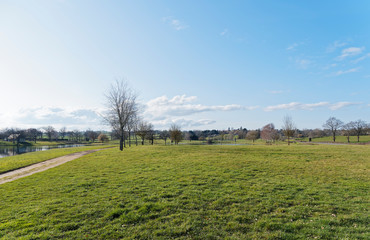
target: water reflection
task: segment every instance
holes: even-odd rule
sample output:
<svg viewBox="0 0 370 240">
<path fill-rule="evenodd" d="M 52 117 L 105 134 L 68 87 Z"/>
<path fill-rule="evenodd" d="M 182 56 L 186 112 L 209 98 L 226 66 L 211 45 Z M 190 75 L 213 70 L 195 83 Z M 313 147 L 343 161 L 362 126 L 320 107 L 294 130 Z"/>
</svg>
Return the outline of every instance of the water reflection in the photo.
<svg viewBox="0 0 370 240">
<path fill-rule="evenodd" d="M 0 158 L 17 155 L 30 152 L 43 151 L 58 148 L 62 148 L 75 147 L 84 146 L 84 144 L 68 144 L 70 145 L 66 145 L 46 146 L 18 146 L 20 147 L 14 146 L 0 146 Z"/>
</svg>

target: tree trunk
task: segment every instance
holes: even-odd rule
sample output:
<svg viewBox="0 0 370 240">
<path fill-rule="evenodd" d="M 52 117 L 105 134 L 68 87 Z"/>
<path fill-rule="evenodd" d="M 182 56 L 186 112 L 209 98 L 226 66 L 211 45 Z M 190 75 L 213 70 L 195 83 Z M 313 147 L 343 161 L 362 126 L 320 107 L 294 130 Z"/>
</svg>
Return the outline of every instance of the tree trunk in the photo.
<svg viewBox="0 0 370 240">
<path fill-rule="evenodd" d="M 120 137 L 120 150 L 123 151 L 124 137 L 122 134 Z"/>
<path fill-rule="evenodd" d="M 128 138 L 129 143 L 129 147 L 131 147 L 131 132 L 130 130 L 128 134 L 129 140 Z"/>
<path fill-rule="evenodd" d="M 288 135 L 288 147 L 290 144 L 290 139 Z"/>
</svg>

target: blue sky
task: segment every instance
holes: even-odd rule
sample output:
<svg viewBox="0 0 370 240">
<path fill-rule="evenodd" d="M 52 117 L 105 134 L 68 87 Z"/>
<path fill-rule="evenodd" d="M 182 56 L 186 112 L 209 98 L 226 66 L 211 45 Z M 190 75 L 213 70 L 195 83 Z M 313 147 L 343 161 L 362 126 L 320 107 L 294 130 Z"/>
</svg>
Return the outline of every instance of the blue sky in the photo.
<svg viewBox="0 0 370 240">
<path fill-rule="evenodd" d="M 244 127 L 248 129 L 260 128 L 271 121 L 280 129 L 284 115 L 290 115 L 298 128 L 320 128 L 331 115 L 347 122 L 359 119 L 370 122 L 370 25 L 370 1 L 90 1 L 49 0 L 27 1 L 14 1 L 0 0 L 0 75 L 2 103 L 0 107 L 0 128 L 11 127 L 39 127 L 51 124 L 56 127 L 105 129 L 99 116 L 104 109 L 104 94 L 115 80 L 124 78 L 138 92 L 144 118 L 154 124 L 156 129 L 166 129 L 172 123 L 180 124 L 183 129 L 222 129 Z"/>
</svg>

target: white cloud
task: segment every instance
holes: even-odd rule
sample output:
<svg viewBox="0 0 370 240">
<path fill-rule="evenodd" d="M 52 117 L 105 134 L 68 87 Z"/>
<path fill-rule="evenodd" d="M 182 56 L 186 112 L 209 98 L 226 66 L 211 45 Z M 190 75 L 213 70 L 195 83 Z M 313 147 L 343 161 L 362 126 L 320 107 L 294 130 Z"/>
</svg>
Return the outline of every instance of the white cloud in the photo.
<svg viewBox="0 0 370 240">
<path fill-rule="evenodd" d="M 331 106 L 329 108 L 332 110 L 337 110 L 347 106 L 358 105 L 359 103 L 343 102 L 337 102 L 339 103 L 331 104 Z"/>
<path fill-rule="evenodd" d="M 162 120 L 152 121 L 156 128 L 158 128 L 162 129 L 167 128 L 172 124 L 176 124 L 180 126 L 185 128 L 194 127 L 205 126 L 210 125 L 216 123 L 216 121 L 208 119 L 201 119 L 197 120 L 181 118 L 174 118 L 172 119 L 164 119 Z"/>
<path fill-rule="evenodd" d="M 365 59 L 370 57 L 370 53 L 367 54 L 356 59 L 352 61 L 351 62 L 355 64 L 356 64 L 361 61 L 365 60 Z"/>
<path fill-rule="evenodd" d="M 342 60 L 348 57 L 351 57 L 361 54 L 365 48 L 363 47 L 351 47 L 349 48 L 343 49 L 341 55 L 337 57 L 338 60 Z"/>
<path fill-rule="evenodd" d="M 171 16 L 166 17 L 162 18 L 163 21 L 168 24 L 173 28 L 178 31 L 181 30 L 188 28 L 189 26 L 187 25 L 183 22 Z"/>
<path fill-rule="evenodd" d="M 243 106 L 235 104 L 225 105 L 208 106 L 194 103 L 198 98 L 195 96 L 178 95 L 170 99 L 165 96 L 162 96 L 151 100 L 146 103 L 146 107 L 144 115 L 148 115 L 155 119 L 162 119 L 166 116 L 186 116 L 191 115 L 197 113 L 213 111 L 222 111 L 245 110 L 252 110 L 257 108 L 257 106 Z"/>
<path fill-rule="evenodd" d="M 275 105 L 264 108 L 264 111 L 284 110 L 313 110 L 317 108 L 327 107 L 331 110 L 337 110 L 347 106 L 356 105 L 360 104 L 361 103 L 342 102 L 334 103 L 332 104 L 328 102 L 322 102 L 307 104 L 305 104 L 297 102 L 291 102 L 291 103 Z"/>
<path fill-rule="evenodd" d="M 358 72 L 359 68 L 353 68 L 351 69 L 342 71 L 342 70 L 337 71 L 335 74 L 337 76 L 339 76 L 345 74 L 356 72 Z"/>
<path fill-rule="evenodd" d="M 328 46 L 327 48 L 327 52 L 333 52 L 337 49 L 345 46 L 348 44 L 345 42 L 335 41 L 335 42 Z"/>
<path fill-rule="evenodd" d="M 102 109 L 82 108 L 49 107 L 43 106 L 45 107 L 38 107 L 25 109 L 21 109 L 12 113 L 11 116 L 6 116 L 7 119 L 11 119 L 12 125 L 4 126 L 0 126 L 1 127 L 20 127 L 24 128 L 33 127 L 37 128 L 50 125 L 59 128 L 65 126 L 69 128 L 84 129 L 91 128 L 96 130 L 106 128 L 102 123 L 103 121 L 101 114 L 103 111 Z"/>
</svg>

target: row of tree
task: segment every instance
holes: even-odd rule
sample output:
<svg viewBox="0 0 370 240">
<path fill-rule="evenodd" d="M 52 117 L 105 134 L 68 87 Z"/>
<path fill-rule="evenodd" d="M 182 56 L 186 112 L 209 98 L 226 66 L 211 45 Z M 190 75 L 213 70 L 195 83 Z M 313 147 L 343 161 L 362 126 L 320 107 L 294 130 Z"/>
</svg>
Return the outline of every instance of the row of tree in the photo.
<svg viewBox="0 0 370 240">
<path fill-rule="evenodd" d="M 98 138 L 103 133 L 99 131 L 88 130 L 84 131 L 76 130 L 71 131 L 67 131 L 66 126 L 58 130 L 51 126 L 46 126 L 48 127 L 43 127 L 38 129 L 34 128 L 25 129 L 15 128 L 9 128 L 0 130 L 0 139 L 7 141 L 11 141 L 14 143 L 19 143 L 25 141 L 31 141 L 35 142 L 43 140 L 54 141 L 63 141 L 67 140 L 73 142 L 77 142 L 88 141 L 95 142 Z"/>
</svg>

